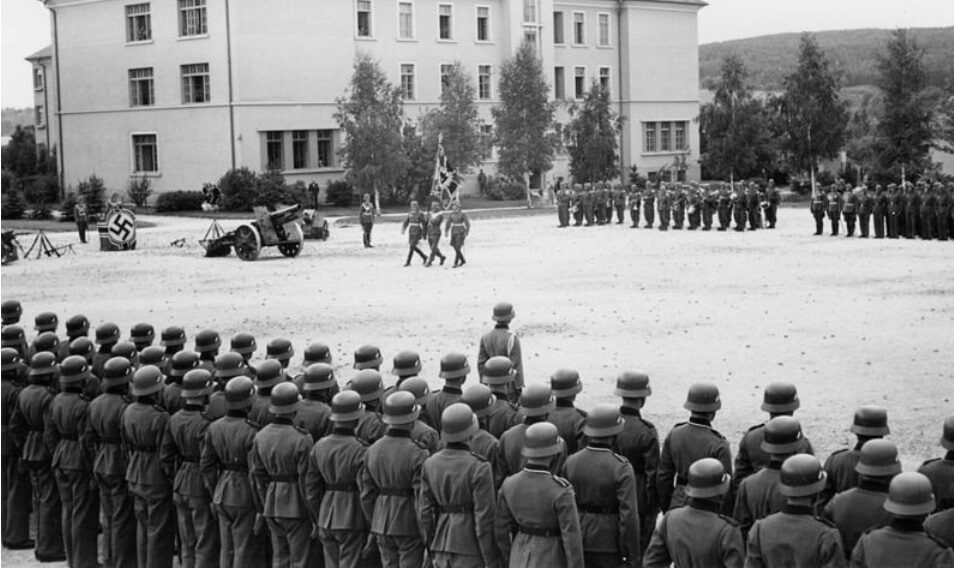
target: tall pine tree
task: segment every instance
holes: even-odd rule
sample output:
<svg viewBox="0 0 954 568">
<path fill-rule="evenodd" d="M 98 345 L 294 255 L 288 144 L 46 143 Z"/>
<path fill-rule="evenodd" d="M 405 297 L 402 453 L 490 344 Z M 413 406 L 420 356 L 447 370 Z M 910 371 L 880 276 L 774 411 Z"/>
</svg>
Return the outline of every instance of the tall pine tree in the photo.
<svg viewBox="0 0 954 568">
<path fill-rule="evenodd" d="M 570 110 L 573 117 L 569 125 L 572 141 L 568 148 L 570 159 L 570 172 L 575 183 L 605 181 L 619 176 L 619 135 L 621 128 L 621 118 L 613 111 L 610 101 L 609 91 L 595 81 L 580 105 L 574 105 Z"/>
</svg>

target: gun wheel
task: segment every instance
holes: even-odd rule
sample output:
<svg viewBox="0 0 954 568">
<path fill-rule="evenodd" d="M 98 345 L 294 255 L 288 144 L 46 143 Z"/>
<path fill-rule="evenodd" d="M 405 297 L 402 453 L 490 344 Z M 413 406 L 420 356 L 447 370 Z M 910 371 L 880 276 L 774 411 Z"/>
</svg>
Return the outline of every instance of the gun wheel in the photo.
<svg viewBox="0 0 954 568">
<path fill-rule="evenodd" d="M 261 241 L 257 230 L 248 225 L 241 225 L 235 230 L 233 247 L 237 256 L 244 261 L 251 261 L 257 259 L 261 250 Z"/>
</svg>

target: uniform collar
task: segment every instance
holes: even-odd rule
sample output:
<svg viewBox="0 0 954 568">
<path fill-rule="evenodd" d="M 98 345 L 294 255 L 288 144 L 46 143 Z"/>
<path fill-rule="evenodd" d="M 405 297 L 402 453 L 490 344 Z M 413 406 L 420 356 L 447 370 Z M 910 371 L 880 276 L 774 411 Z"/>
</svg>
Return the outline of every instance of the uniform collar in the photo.
<svg viewBox="0 0 954 568">
<path fill-rule="evenodd" d="M 355 430 L 351 428 L 337 428 L 337 427 L 332 430 L 334 435 L 344 436 L 348 436 L 355 437 Z"/>
<path fill-rule="evenodd" d="M 597 451 L 611 451 L 612 449 L 609 444 L 595 442 L 591 442 L 587 445 L 587 449 Z"/>
<path fill-rule="evenodd" d="M 495 329 L 509 329 L 509 323 L 499 322 L 495 325 Z"/>
<path fill-rule="evenodd" d="M 890 481 L 890 478 L 884 477 L 869 477 L 865 476 L 860 479 L 858 487 L 859 489 L 882 493 L 888 493 Z"/>
<path fill-rule="evenodd" d="M 574 408 L 574 403 L 572 400 L 565 398 L 556 398 L 556 406 L 563 408 Z"/>
<path fill-rule="evenodd" d="M 706 419 L 695 417 L 690 417 L 689 423 L 694 425 L 707 427 L 711 427 L 711 421 Z"/>
<path fill-rule="evenodd" d="M 891 528 L 904 532 L 923 532 L 923 522 L 920 517 L 903 517 L 893 516 L 890 523 Z"/>
<path fill-rule="evenodd" d="M 720 514 L 721 508 L 721 502 L 715 499 L 711 499 L 689 498 L 687 502 L 688 506 L 694 509 L 702 510 Z"/>
<path fill-rule="evenodd" d="M 463 394 L 462 389 L 458 387 L 446 385 L 442 388 L 442 392 L 450 394 L 461 395 Z"/>
<path fill-rule="evenodd" d="M 455 450 L 470 451 L 470 448 L 467 443 L 461 442 L 451 442 L 446 444 L 446 449 Z"/>
<path fill-rule="evenodd" d="M 284 416 L 275 416 L 271 424 L 282 425 L 286 425 L 290 426 L 294 424 L 293 420 Z"/>
<path fill-rule="evenodd" d="M 524 471 L 535 473 L 548 473 L 551 471 L 547 467 L 543 465 L 532 464 L 528 464 L 524 466 Z"/>
<path fill-rule="evenodd" d="M 385 435 L 392 437 L 407 438 L 411 438 L 411 430 L 392 428 L 388 428 Z"/>
<path fill-rule="evenodd" d="M 787 503 L 782 507 L 782 512 L 789 514 L 796 515 L 813 515 L 814 513 L 812 506 L 789 504 L 791 503 Z"/>
<path fill-rule="evenodd" d="M 621 414 L 630 416 L 641 417 L 640 409 L 637 409 L 625 406 L 622 406 L 620 409 Z"/>
</svg>

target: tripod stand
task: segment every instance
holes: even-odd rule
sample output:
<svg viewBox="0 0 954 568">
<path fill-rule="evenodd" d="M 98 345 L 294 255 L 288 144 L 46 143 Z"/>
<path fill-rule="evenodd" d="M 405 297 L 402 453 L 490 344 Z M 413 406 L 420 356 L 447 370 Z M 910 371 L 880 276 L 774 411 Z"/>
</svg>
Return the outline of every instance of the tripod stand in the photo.
<svg viewBox="0 0 954 568">
<path fill-rule="evenodd" d="M 35 258 L 38 259 L 44 255 L 50 257 L 55 256 L 60 257 L 68 250 L 74 252 L 71 244 L 60 247 L 55 247 L 51 242 L 43 230 L 40 230 L 32 243 L 24 255 L 24 258 L 29 258 L 31 254 L 36 248 L 36 254 Z"/>
</svg>

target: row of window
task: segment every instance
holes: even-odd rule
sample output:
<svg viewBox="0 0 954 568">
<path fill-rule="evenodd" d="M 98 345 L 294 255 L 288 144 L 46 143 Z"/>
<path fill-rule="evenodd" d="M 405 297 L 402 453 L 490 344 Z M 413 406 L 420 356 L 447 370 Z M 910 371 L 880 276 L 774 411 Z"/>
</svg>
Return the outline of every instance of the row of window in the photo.
<svg viewBox="0 0 954 568">
<path fill-rule="evenodd" d="M 643 129 L 644 133 L 643 140 L 643 152 L 661 152 L 684 151 L 689 150 L 688 129 L 688 121 L 664 121 L 660 122 L 643 122 Z"/>
<path fill-rule="evenodd" d="M 417 39 L 417 21 L 415 15 L 415 1 L 398 1 L 397 8 L 398 39 L 407 40 Z M 356 0 L 356 36 L 362 38 L 374 38 L 375 10 L 376 6 L 374 0 Z M 442 3 L 437 5 L 436 22 L 435 21 L 438 40 L 452 41 L 457 39 L 455 28 L 455 6 L 451 3 Z M 491 42 L 491 6 L 476 6 L 475 37 L 476 41 L 485 42 Z"/>
<path fill-rule="evenodd" d="M 178 6 L 178 37 L 188 37 L 203 36 L 208 34 L 208 25 L 206 4 L 208 0 L 177 0 Z M 126 39 L 127 43 L 152 41 L 151 4 L 147 2 L 125 5 L 126 29 Z"/>
<path fill-rule="evenodd" d="M 291 131 L 267 131 L 263 133 L 264 145 L 263 166 L 270 170 L 332 168 L 337 166 L 336 155 L 336 130 L 295 130 Z"/>
<path fill-rule="evenodd" d="M 209 103 L 211 98 L 209 63 L 194 63 L 180 66 L 181 90 L 181 98 L 182 104 L 190 104 Z M 155 105 L 154 72 L 152 67 L 130 69 L 128 72 L 130 100 L 130 106 L 134 107 Z"/>
<path fill-rule="evenodd" d="M 572 15 L 571 37 L 573 45 L 580 46 L 587 44 L 586 12 L 574 11 Z M 611 47 L 611 17 L 609 13 L 598 13 L 597 18 L 597 45 L 601 47 Z M 565 21 L 564 12 L 556 10 L 553 14 L 553 42 L 557 45 L 565 45 Z"/>
<path fill-rule="evenodd" d="M 586 80 L 586 68 L 583 66 L 575 66 L 573 80 L 573 98 L 578 99 L 583 99 L 589 87 Z M 566 89 L 566 74 L 564 66 L 558 66 L 554 68 L 554 98 L 557 100 L 563 100 L 567 98 Z M 600 85 L 604 90 L 611 91 L 610 67 L 600 67 L 598 79 Z"/>
<path fill-rule="evenodd" d="M 400 79 L 401 93 L 404 100 L 415 100 L 417 96 L 416 64 L 412 63 L 402 63 L 400 66 Z M 492 65 L 478 65 L 477 84 L 477 97 L 482 100 L 489 100 L 492 96 Z M 449 82 L 449 75 L 453 67 L 451 64 L 440 64 L 440 81 L 442 92 L 447 86 Z"/>
</svg>

